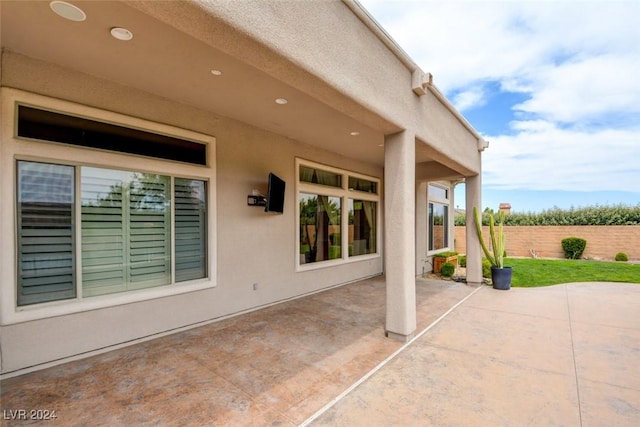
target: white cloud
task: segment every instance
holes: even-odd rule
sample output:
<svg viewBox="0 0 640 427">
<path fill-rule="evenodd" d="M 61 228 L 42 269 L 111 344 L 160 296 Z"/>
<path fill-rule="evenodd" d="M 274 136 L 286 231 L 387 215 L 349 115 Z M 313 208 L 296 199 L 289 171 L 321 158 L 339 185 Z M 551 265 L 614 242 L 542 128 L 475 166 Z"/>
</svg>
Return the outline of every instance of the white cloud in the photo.
<svg viewBox="0 0 640 427">
<path fill-rule="evenodd" d="M 478 86 L 459 93 L 454 97 L 452 101 L 454 105 L 458 110 L 462 111 L 468 108 L 480 106 L 485 104 L 485 94 L 481 86 Z"/>
<path fill-rule="evenodd" d="M 553 67 L 549 66 L 537 71 L 536 75 L 527 79 L 532 82 L 531 98 L 521 104 L 514 107 L 515 109 L 537 114 L 550 120 L 562 122 L 573 122 L 590 119 L 613 112 L 627 113 L 640 113 L 640 61 L 639 56 L 607 54 L 587 58 Z"/>
<path fill-rule="evenodd" d="M 487 136 L 491 146 L 483 154 L 483 167 L 486 172 L 483 184 L 490 188 L 505 189 L 588 191 L 609 190 L 638 192 L 638 160 L 640 156 L 640 132 L 621 130 L 603 130 L 595 132 L 584 132 L 557 128 L 552 123 L 543 121 L 533 122 L 519 122 L 517 126 L 520 132 L 513 136 Z"/>
<path fill-rule="evenodd" d="M 566 190 L 621 190 L 640 192 L 640 41 L 640 1 L 486 1 L 423 1 L 359 0 L 423 69 L 433 73 L 435 84 L 446 94 L 455 94 L 451 100 L 462 113 L 467 109 L 491 104 L 488 82 L 498 83 L 502 90 L 521 94 L 527 99 L 514 107 L 519 119 L 498 135 L 485 136 L 492 144 L 483 157 L 484 185 L 509 189 Z"/>
<path fill-rule="evenodd" d="M 550 65 L 560 66 L 562 61 L 583 55 L 594 56 L 605 53 L 620 54 L 631 52 L 637 56 L 639 49 L 640 28 L 637 24 L 637 18 L 640 14 L 640 1 L 599 2 L 485 1 L 425 1 L 360 0 L 422 68 L 434 74 L 435 83 L 444 91 L 467 86 L 472 83 L 490 80 L 520 80 L 524 77 L 536 80 L 537 71 L 546 69 Z"/>
</svg>

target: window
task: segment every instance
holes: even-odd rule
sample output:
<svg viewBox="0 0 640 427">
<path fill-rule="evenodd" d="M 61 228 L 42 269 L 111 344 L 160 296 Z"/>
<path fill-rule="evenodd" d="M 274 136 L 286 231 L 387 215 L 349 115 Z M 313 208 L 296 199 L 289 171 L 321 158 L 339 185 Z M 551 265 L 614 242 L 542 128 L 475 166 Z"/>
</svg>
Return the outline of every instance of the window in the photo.
<svg viewBox="0 0 640 427">
<path fill-rule="evenodd" d="M 206 181 L 156 174 L 82 166 L 71 166 L 18 160 L 18 306 L 71 298 L 95 296 L 163 285 L 206 277 Z M 80 244 L 77 248 L 75 233 L 80 233 Z M 79 217 L 74 216 L 79 205 Z M 79 188 L 79 194 L 75 194 L 75 188 Z"/>
<path fill-rule="evenodd" d="M 429 193 L 429 197 L 432 199 L 448 200 L 448 189 L 443 188 L 435 185 L 429 185 L 428 189 Z"/>
<path fill-rule="evenodd" d="M 449 244 L 449 210 L 450 204 L 449 197 L 449 189 L 440 186 L 429 184 L 428 189 L 428 251 L 435 251 L 448 248 Z"/>
<path fill-rule="evenodd" d="M 446 248 L 448 245 L 448 206 L 438 203 L 433 203 L 429 202 L 429 227 L 428 232 L 430 237 L 429 240 L 429 250 L 437 250 Z"/>
<path fill-rule="evenodd" d="M 341 198 L 329 196 L 300 193 L 300 253 L 305 256 L 305 263 L 315 262 L 342 258 L 341 227 Z"/>
<path fill-rule="evenodd" d="M 377 182 L 351 176 L 349 176 L 349 190 L 354 190 L 377 194 Z"/>
<path fill-rule="evenodd" d="M 82 279 L 83 297 L 119 292 L 134 289 L 168 284 L 171 280 L 170 251 L 170 178 L 166 176 L 87 167 L 81 167 L 81 203 Z"/>
<path fill-rule="evenodd" d="M 183 178 L 175 178 L 174 182 L 175 218 L 175 281 L 180 282 L 207 277 L 207 202 L 206 198 L 207 190 L 207 181 Z"/>
<path fill-rule="evenodd" d="M 88 119 L 67 114 L 63 114 L 18 104 L 18 119 L 17 136 L 79 146 L 140 155 L 201 165 L 206 165 L 207 151 L 207 145 L 186 140 L 131 128 Z"/>
<path fill-rule="evenodd" d="M 215 138 L 209 135 L 6 87 L 2 92 L 1 101 L 9 126 L 2 127 L 0 166 L 4 179 L 0 180 L 0 193 L 7 195 L 0 210 L 0 234 L 4 242 L 0 259 L 0 318 L 7 325 L 162 298 L 216 287 L 216 181 Z"/>
<path fill-rule="evenodd" d="M 353 199 L 349 198 L 349 256 L 372 254 L 377 252 L 376 242 L 377 202 L 373 201 Z"/>
<path fill-rule="evenodd" d="M 307 161 L 298 160 L 298 231 L 299 265 L 313 264 L 318 266 L 327 261 L 340 261 L 352 259 L 365 255 L 377 255 L 379 194 L 378 194 L 379 180 Z"/>
<path fill-rule="evenodd" d="M 74 167 L 26 162 L 19 162 L 18 167 L 18 270 L 18 305 L 24 305 L 76 297 L 75 281 L 76 273 L 74 258 L 75 246 L 74 231 L 74 191 L 75 171 Z"/>
<path fill-rule="evenodd" d="M 342 176 L 338 174 L 320 169 L 306 166 L 299 166 L 299 177 L 301 182 L 305 182 L 314 184 L 318 184 L 326 186 L 341 188 L 342 186 Z"/>
</svg>

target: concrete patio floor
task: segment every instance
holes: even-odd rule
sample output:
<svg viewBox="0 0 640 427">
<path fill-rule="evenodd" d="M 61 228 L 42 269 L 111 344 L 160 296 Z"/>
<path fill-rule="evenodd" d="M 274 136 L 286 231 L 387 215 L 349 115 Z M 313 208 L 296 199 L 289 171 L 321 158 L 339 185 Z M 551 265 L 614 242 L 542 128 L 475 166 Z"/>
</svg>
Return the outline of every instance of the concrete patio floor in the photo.
<svg viewBox="0 0 640 427">
<path fill-rule="evenodd" d="M 488 287 L 474 288 L 452 282 L 417 280 L 418 332 L 427 330 L 406 346 L 384 337 L 385 285 L 383 277 L 359 282 L 229 319 L 78 361 L 1 381 L 2 426 L 17 424 L 5 418 L 8 410 L 29 409 L 56 410 L 57 425 L 329 425 L 333 426 L 454 425 L 566 425 L 571 426 L 638 425 L 640 413 L 640 285 L 601 283 L 559 285 L 551 287 L 497 291 Z"/>
<path fill-rule="evenodd" d="M 640 426 L 640 285 L 609 283 L 578 283 L 532 289 L 515 288 L 507 292 L 484 287 L 406 347 L 392 360 L 332 406 L 305 423 L 317 426 L 430 426 Z"/>
</svg>

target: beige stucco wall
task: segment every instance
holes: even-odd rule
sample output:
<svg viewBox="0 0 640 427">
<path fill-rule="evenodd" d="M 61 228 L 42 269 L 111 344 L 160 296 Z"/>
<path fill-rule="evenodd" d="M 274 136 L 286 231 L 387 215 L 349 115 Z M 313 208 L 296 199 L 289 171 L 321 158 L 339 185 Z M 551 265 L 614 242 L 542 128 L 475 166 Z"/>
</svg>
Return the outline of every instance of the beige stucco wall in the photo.
<svg viewBox="0 0 640 427">
<path fill-rule="evenodd" d="M 299 157 L 381 178 L 384 174 L 380 167 L 360 163 L 305 144 L 200 110 L 109 82 L 15 54 L 5 53 L 2 64 L 2 86 L 19 89 L 202 133 L 216 138 L 217 150 L 216 176 L 217 226 L 217 287 L 189 293 L 21 323 L 0 326 L 0 339 L 2 372 L 6 373 L 48 362 L 87 353 L 233 314 L 332 286 L 379 274 L 382 270 L 382 257 L 311 271 L 295 273 L 295 202 L 295 158 Z M 271 170 L 287 182 L 284 215 L 265 214 L 261 208 L 247 207 L 246 196 L 255 188 L 265 191 L 267 176 Z M 1 162 L 10 164 L 13 160 L 0 157 Z M 13 127 L 3 116 L 3 126 Z M 253 283 L 258 283 L 258 290 L 253 290 Z"/>
<path fill-rule="evenodd" d="M 552 258 L 563 258 L 564 254 L 561 244 L 562 239 L 569 237 L 579 237 L 588 241 L 582 258 L 612 260 L 618 252 L 625 252 L 631 260 L 640 260 L 640 226 L 509 226 L 504 228 L 506 239 L 506 248 L 508 256 L 517 256 L 530 257 L 532 248 L 538 256 Z M 465 226 L 455 226 L 455 243 L 457 252 L 465 253 Z M 489 236 L 487 227 L 483 227 L 483 236 Z"/>
</svg>

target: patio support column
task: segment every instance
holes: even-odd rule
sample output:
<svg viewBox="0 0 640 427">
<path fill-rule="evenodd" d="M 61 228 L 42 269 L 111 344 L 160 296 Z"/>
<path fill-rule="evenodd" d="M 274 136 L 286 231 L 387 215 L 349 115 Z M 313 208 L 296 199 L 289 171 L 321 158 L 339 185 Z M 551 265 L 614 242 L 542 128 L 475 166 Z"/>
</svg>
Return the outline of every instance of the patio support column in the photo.
<svg viewBox="0 0 640 427">
<path fill-rule="evenodd" d="M 408 341 L 416 331 L 415 253 L 415 137 L 412 132 L 405 131 L 385 137 L 384 203 L 385 209 L 385 249 L 386 299 L 386 335 L 397 340 Z"/>
<path fill-rule="evenodd" d="M 428 182 L 416 182 L 416 201 L 415 230 L 416 236 L 415 240 L 416 256 L 416 265 L 415 274 L 416 276 L 423 275 L 428 271 L 430 271 L 432 266 L 428 261 L 427 222 L 428 214 L 427 203 L 427 190 Z"/>
<path fill-rule="evenodd" d="M 473 212 L 474 205 L 478 210 L 481 215 L 481 174 L 471 177 L 466 177 L 465 181 L 466 203 L 466 228 L 467 282 L 470 284 L 480 284 L 482 281 L 482 251 L 475 227 Z"/>
</svg>

